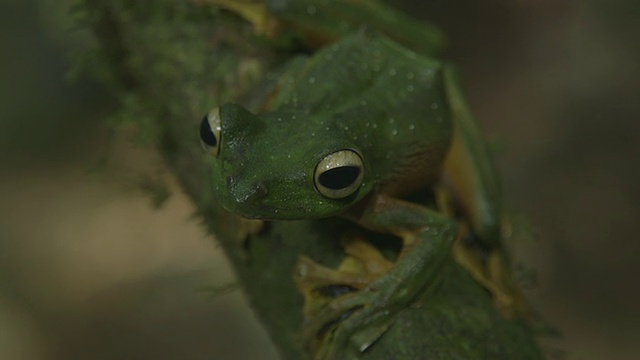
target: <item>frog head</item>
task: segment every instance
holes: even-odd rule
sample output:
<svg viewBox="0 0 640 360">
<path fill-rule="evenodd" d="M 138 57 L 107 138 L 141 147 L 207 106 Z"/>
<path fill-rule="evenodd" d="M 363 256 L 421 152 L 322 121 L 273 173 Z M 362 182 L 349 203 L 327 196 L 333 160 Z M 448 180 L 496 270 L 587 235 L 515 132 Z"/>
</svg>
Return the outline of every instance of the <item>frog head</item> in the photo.
<svg viewBox="0 0 640 360">
<path fill-rule="evenodd" d="M 210 157 L 213 187 L 218 201 L 228 210 L 245 217 L 275 220 L 321 218 L 339 214 L 361 199 L 371 190 L 372 182 L 367 180 L 366 162 L 358 147 L 333 129 L 330 121 L 325 122 L 320 119 L 311 119 L 310 115 L 300 112 L 269 112 L 256 115 L 236 104 L 226 104 L 209 112 L 201 122 L 200 131 L 201 140 Z"/>
</svg>

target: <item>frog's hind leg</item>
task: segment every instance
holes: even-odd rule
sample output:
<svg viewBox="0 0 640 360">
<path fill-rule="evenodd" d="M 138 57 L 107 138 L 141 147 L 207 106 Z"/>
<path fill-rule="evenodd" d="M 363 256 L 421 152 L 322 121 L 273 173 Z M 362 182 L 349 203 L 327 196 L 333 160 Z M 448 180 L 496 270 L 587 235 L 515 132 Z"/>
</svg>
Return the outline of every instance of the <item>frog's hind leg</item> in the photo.
<svg viewBox="0 0 640 360">
<path fill-rule="evenodd" d="M 255 33 L 270 38 L 275 38 L 281 29 L 281 24 L 276 18 L 269 13 L 266 1 L 234 0 L 191 0 L 191 2 L 197 5 L 201 5 L 210 4 L 226 10 L 236 14 L 253 25 Z"/>
<path fill-rule="evenodd" d="M 494 306 L 505 318 L 513 318 L 516 314 L 523 315 L 528 313 L 528 306 L 522 292 L 510 277 L 509 270 L 502 253 L 499 249 L 485 249 L 479 246 L 479 241 L 467 221 L 463 220 L 460 225 L 460 234 L 452 249 L 452 255 L 455 261 L 461 266 L 479 283 L 492 294 Z M 456 203 L 448 190 L 441 186 L 436 186 L 434 190 L 437 205 L 440 212 L 452 218 L 456 217 Z"/>
</svg>

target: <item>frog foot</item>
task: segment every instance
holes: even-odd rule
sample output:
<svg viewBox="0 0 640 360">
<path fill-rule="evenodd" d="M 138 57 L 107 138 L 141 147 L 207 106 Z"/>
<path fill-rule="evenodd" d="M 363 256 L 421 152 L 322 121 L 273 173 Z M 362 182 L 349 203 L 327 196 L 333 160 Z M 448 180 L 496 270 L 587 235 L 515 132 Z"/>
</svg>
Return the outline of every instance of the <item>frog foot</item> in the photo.
<svg viewBox="0 0 640 360">
<path fill-rule="evenodd" d="M 437 276 L 442 260 L 446 259 L 454 239 L 448 234 L 441 240 L 421 247 L 414 243 L 404 246 L 413 249 L 407 252 L 394 263 L 389 262 L 372 246 L 359 240 L 345 244 L 347 257 L 337 269 L 333 270 L 317 264 L 304 256 L 299 260 L 296 277 L 296 281 L 305 298 L 305 318 L 302 335 L 316 359 L 356 359 L 388 330 L 398 315 L 414 301 L 417 295 L 436 288 L 440 282 Z M 441 259 L 434 259 L 425 266 L 423 259 L 427 258 L 434 251 L 439 254 L 444 254 Z"/>
<path fill-rule="evenodd" d="M 235 229 L 239 247 L 242 249 L 241 253 L 244 263 L 249 263 L 251 260 L 251 253 L 249 250 L 251 243 L 252 236 L 256 235 L 264 231 L 265 227 L 267 226 L 265 220 L 250 219 L 239 217 L 234 218 L 236 221 L 233 227 Z"/>
<path fill-rule="evenodd" d="M 357 273 L 354 278 L 337 270 L 328 269 L 311 261 L 307 258 L 301 258 L 298 264 L 299 278 L 298 282 L 305 296 L 305 318 L 302 330 L 302 337 L 315 359 L 357 359 L 389 329 L 398 315 L 409 305 L 415 294 L 400 277 L 387 274 L 375 277 Z M 306 276 L 310 274 L 323 274 L 328 272 L 331 276 L 338 275 L 335 283 L 323 286 L 324 280 L 319 281 L 317 287 L 303 288 L 309 285 Z M 361 285 L 368 282 L 366 286 Z"/>
<path fill-rule="evenodd" d="M 266 1 L 246 0 L 191 0 L 192 3 L 199 5 L 211 4 L 236 14 L 253 25 L 254 31 L 256 34 L 264 36 L 268 38 L 275 38 L 280 31 L 281 25 L 279 21 L 269 13 Z"/>
<path fill-rule="evenodd" d="M 504 260 L 503 254 L 497 250 L 492 250 L 488 255 L 480 256 L 477 249 L 464 243 L 461 237 L 454 244 L 452 251 L 454 260 L 460 265 L 479 283 L 491 293 L 494 306 L 499 313 L 507 319 L 512 319 L 518 316 L 527 316 L 530 310 L 523 292 L 511 277 L 508 267 Z"/>
<path fill-rule="evenodd" d="M 247 237 L 258 234 L 264 230 L 265 226 L 265 221 L 263 220 L 242 218 L 241 216 L 237 218 L 238 223 L 235 227 L 237 231 L 238 237 L 244 241 L 245 241 Z"/>
<path fill-rule="evenodd" d="M 343 246 L 347 255 L 337 268 L 333 269 L 319 264 L 305 256 L 301 256 L 296 265 L 296 275 L 295 279 L 298 287 L 305 299 L 304 311 L 305 321 L 303 336 L 318 358 L 332 358 L 319 354 L 329 352 L 337 346 L 332 341 L 332 334 L 347 323 L 351 323 L 352 328 L 366 319 L 371 320 L 371 311 L 365 311 L 370 304 L 380 300 L 373 290 L 372 285 L 393 267 L 393 263 L 388 260 L 374 247 L 361 237 L 349 237 L 343 241 Z M 373 340 L 367 342 L 372 343 L 387 329 L 388 323 L 381 326 L 367 326 L 367 333 L 362 336 Z M 349 317 L 354 320 L 345 322 Z M 375 334 L 370 334 L 372 329 Z M 352 334 L 353 330 L 347 332 Z"/>
<path fill-rule="evenodd" d="M 305 256 L 301 256 L 296 265 L 296 274 L 295 279 L 298 287 L 305 299 L 304 313 L 307 318 L 312 318 L 334 299 L 354 291 L 361 290 L 392 267 L 393 263 L 388 260 L 374 247 L 363 238 L 358 236 L 351 236 L 343 239 L 342 244 L 347 255 L 336 269 L 328 268 L 317 263 Z"/>
</svg>

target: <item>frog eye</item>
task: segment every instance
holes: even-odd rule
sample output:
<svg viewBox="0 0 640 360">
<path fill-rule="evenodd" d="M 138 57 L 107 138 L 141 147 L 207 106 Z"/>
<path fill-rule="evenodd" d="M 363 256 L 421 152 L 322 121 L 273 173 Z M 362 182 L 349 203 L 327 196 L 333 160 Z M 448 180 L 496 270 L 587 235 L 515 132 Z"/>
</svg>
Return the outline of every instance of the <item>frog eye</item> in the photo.
<svg viewBox="0 0 640 360">
<path fill-rule="evenodd" d="M 347 197 L 355 192 L 359 187 L 363 181 L 364 167 L 361 156 L 353 150 L 348 149 L 344 149 L 331 153 L 320 160 L 316 166 L 314 174 L 314 184 L 318 192 L 326 197 L 335 199 Z"/>
<path fill-rule="evenodd" d="M 200 126 L 200 137 L 203 147 L 212 154 L 217 157 L 220 151 L 221 129 L 221 121 L 219 112 L 219 108 L 216 107 L 207 114 L 202 120 Z"/>
</svg>

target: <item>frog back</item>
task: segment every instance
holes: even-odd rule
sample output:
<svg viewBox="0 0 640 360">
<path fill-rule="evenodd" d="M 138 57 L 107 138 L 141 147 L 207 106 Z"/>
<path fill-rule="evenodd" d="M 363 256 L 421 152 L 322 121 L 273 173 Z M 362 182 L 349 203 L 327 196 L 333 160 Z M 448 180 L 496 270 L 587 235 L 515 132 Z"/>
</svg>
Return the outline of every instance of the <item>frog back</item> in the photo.
<svg viewBox="0 0 640 360">
<path fill-rule="evenodd" d="M 305 114 L 306 127 L 318 129 L 313 133 L 323 133 L 326 129 L 325 137 L 338 136 L 348 140 L 351 145 L 363 155 L 368 181 L 374 181 L 376 190 L 391 194 L 405 194 L 426 186 L 438 179 L 452 136 L 452 128 L 443 83 L 443 66 L 439 61 L 421 56 L 396 44 L 383 36 L 358 33 L 346 38 L 322 50 L 282 79 L 278 93 L 272 104 L 273 110 L 290 111 Z"/>
</svg>

